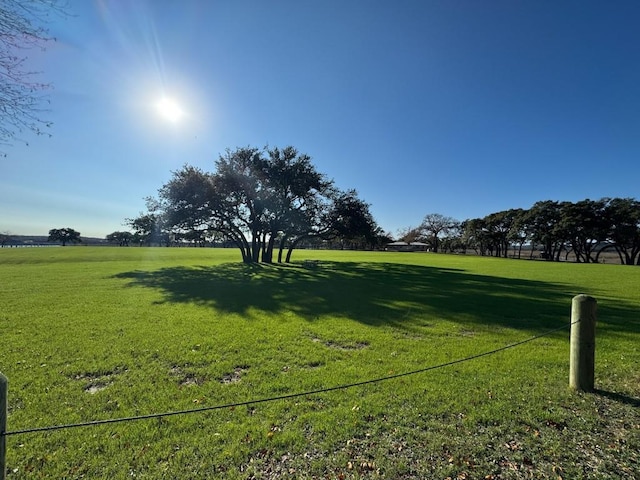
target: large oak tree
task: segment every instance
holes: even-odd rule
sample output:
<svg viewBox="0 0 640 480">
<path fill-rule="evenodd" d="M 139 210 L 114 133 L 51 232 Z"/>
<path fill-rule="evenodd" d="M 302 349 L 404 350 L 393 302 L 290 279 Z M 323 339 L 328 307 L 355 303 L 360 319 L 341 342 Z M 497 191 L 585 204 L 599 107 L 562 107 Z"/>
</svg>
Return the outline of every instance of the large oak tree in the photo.
<svg viewBox="0 0 640 480">
<path fill-rule="evenodd" d="M 62 228 L 58 229 L 52 229 L 49 231 L 48 242 L 58 242 L 62 244 L 62 246 L 66 246 L 67 243 L 81 243 L 80 233 L 71 228 Z"/>
<path fill-rule="evenodd" d="M 283 251 L 288 250 L 286 261 L 290 261 L 292 251 L 301 241 L 311 238 L 352 238 L 360 235 L 372 240 L 377 227 L 369 211 L 369 206 L 358 198 L 355 191 L 342 192 L 334 187 L 333 182 L 317 171 L 308 155 L 299 153 L 294 147 L 262 149 L 246 147 L 226 151 L 216 162 L 216 172 L 207 172 L 189 165 L 173 173 L 172 179 L 160 188 L 155 206 L 166 229 L 179 237 L 193 231 L 205 235 L 220 234 L 238 247 L 245 262 L 273 262 L 275 248 L 279 248 L 278 261 L 282 261 Z"/>
</svg>

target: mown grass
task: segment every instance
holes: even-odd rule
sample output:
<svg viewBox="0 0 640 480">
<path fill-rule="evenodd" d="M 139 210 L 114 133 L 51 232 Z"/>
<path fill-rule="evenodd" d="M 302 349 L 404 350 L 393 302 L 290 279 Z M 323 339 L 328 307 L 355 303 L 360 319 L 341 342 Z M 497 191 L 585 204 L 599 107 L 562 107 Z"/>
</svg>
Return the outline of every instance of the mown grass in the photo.
<svg viewBox="0 0 640 480">
<path fill-rule="evenodd" d="M 640 476 L 640 375 L 637 371 L 640 324 L 640 269 L 614 265 L 580 265 L 427 254 L 299 251 L 293 259 L 318 259 L 317 269 L 294 265 L 249 266 L 239 263 L 237 250 L 75 247 L 0 250 L 0 326 L 2 333 L 0 369 L 9 379 L 9 431 L 228 404 L 331 387 L 424 368 L 501 347 L 568 323 L 572 296 L 583 292 L 597 297 L 599 312 L 595 394 L 575 394 L 568 389 L 568 329 L 498 354 L 413 376 L 326 393 L 167 418 L 7 436 L 8 478 L 630 478 Z"/>
</svg>

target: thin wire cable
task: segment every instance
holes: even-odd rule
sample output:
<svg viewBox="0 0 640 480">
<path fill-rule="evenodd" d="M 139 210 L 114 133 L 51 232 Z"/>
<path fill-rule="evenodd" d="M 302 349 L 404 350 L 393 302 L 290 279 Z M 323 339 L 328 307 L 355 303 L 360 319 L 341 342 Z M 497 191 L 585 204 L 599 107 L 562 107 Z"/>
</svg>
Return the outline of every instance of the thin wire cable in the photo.
<svg viewBox="0 0 640 480">
<path fill-rule="evenodd" d="M 363 381 L 308 391 L 246 401 L 193 409 L 110 419 L 98 420 L 87 422 L 40 427 L 4 432 L 0 432 L 0 436 L 9 436 L 39 432 L 45 432 L 66 429 L 125 422 L 196 413 L 251 405 L 312 395 L 377 383 L 394 379 L 418 374 L 462 363 L 495 354 L 533 341 L 569 327 L 580 320 L 548 331 L 523 340 L 496 349 L 455 360 L 407 372 L 400 373 Z"/>
</svg>

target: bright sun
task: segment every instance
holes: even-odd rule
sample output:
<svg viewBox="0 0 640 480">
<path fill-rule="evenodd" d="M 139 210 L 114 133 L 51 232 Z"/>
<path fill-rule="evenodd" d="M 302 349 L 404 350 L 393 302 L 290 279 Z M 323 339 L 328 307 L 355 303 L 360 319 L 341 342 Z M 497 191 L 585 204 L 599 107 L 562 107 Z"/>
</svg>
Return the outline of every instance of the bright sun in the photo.
<svg viewBox="0 0 640 480">
<path fill-rule="evenodd" d="M 182 119 L 184 112 L 178 103 L 173 100 L 169 98 L 164 97 L 157 102 L 156 107 L 158 112 L 162 118 L 168 121 L 175 123 Z"/>
</svg>

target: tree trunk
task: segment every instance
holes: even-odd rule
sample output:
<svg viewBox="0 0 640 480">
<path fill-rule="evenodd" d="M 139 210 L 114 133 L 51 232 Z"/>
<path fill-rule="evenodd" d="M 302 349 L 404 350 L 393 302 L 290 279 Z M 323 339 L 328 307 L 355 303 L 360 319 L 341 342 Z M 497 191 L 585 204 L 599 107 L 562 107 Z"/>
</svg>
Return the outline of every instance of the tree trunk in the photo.
<svg viewBox="0 0 640 480">
<path fill-rule="evenodd" d="M 287 253 L 285 262 L 290 264 L 291 260 L 292 252 L 299 242 L 300 242 L 304 239 L 310 237 L 302 236 L 294 240 L 290 245 Z"/>
<path fill-rule="evenodd" d="M 259 262 L 261 250 L 260 232 L 254 230 L 252 233 L 251 255 L 251 261 L 257 263 Z"/>
<path fill-rule="evenodd" d="M 252 259 L 251 251 L 251 247 L 248 242 L 246 238 L 242 232 L 235 230 L 225 231 L 225 236 L 238 248 L 240 249 L 242 257 L 244 263 L 251 263 Z"/>
<path fill-rule="evenodd" d="M 263 243 L 263 250 L 262 261 L 265 263 L 273 263 L 273 252 L 275 240 L 275 236 L 271 235 L 267 243 Z"/>
<path fill-rule="evenodd" d="M 243 240 L 234 239 L 232 240 L 241 251 L 242 259 L 244 263 L 251 263 L 251 257 L 249 249 L 245 246 Z"/>
<path fill-rule="evenodd" d="M 285 245 L 288 238 L 286 235 L 283 235 L 279 243 L 278 262 L 278 263 L 282 263 L 282 258 Z"/>
<path fill-rule="evenodd" d="M 557 252 L 556 250 L 555 255 L 553 259 L 553 260 L 557 262 L 560 262 L 560 256 L 563 249 L 560 245 L 558 248 L 557 246 Z"/>
</svg>

